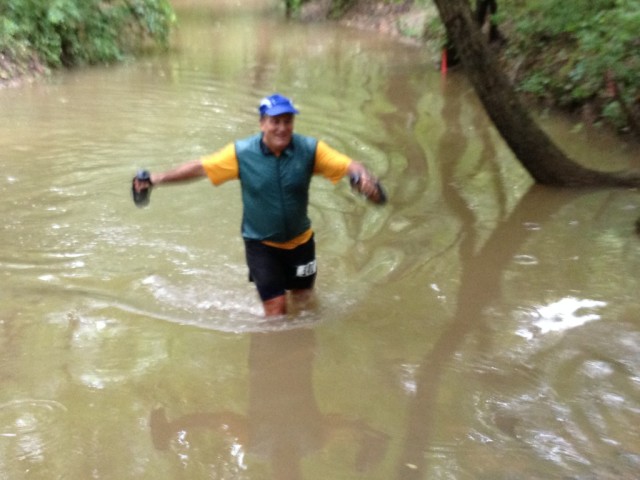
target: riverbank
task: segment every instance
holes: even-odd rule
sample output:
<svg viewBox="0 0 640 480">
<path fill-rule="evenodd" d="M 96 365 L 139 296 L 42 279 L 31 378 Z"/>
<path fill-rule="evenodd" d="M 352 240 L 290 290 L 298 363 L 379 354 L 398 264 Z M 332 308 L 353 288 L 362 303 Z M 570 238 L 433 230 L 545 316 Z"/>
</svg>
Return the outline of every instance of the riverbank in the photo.
<svg viewBox="0 0 640 480">
<path fill-rule="evenodd" d="M 396 38 L 400 41 L 423 44 L 424 40 L 420 38 L 426 19 L 438 16 L 434 6 L 414 6 L 413 0 L 408 1 L 388 3 L 384 1 L 373 2 L 365 1 L 358 2 L 344 14 L 338 22 L 347 27 L 373 31 Z M 49 74 L 51 70 L 32 52 L 28 52 L 21 46 L 17 46 L 10 52 L 0 52 L 0 88 L 18 87 L 33 82 Z M 326 21 L 329 14 L 330 0 L 314 0 L 304 4 L 298 20 L 305 22 Z M 216 4 L 216 8 L 221 9 L 243 8 L 255 11 L 279 7 L 277 0 L 243 0 L 241 4 L 234 0 L 219 0 Z M 173 8 L 196 8 L 209 5 L 209 0 L 171 0 Z"/>
<path fill-rule="evenodd" d="M 35 81 L 48 73 L 49 69 L 34 55 L 25 53 L 21 54 L 16 54 L 0 53 L 0 88 L 17 87 Z"/>
<path fill-rule="evenodd" d="M 104 5 L 99 2 L 80 0 L 63 0 L 56 2 L 34 2 L 30 0 L 15 0 L 0 7 L 0 86 L 17 86 L 40 77 L 53 69 L 82 67 L 94 65 L 116 63 L 129 56 L 135 56 L 154 47 L 167 48 L 175 16 L 169 0 L 136 0 L 135 5 L 125 0 L 115 0 Z"/>
<path fill-rule="evenodd" d="M 503 41 L 492 44 L 505 72 L 526 101 L 537 107 L 560 110 L 573 116 L 576 122 L 589 125 L 601 124 L 626 138 L 640 135 L 640 95 L 634 72 L 634 56 L 617 42 L 615 54 L 600 52 L 602 45 L 594 40 L 595 55 L 586 55 L 578 47 L 579 34 L 545 37 L 548 29 L 559 28 L 547 25 L 551 19 L 530 21 L 523 27 L 521 18 L 527 14 L 526 7 L 509 0 L 502 0 L 500 4 L 499 28 Z M 444 33 L 435 5 L 431 2 L 424 3 L 413 0 L 359 0 L 340 17 L 339 23 L 348 27 L 372 31 L 423 47 L 432 55 L 435 66 L 440 59 Z M 0 55 L 0 87 L 15 87 L 35 80 L 50 71 L 33 55 L 16 48 Z M 327 21 L 333 0 L 313 0 L 303 4 L 297 15 L 301 22 Z M 284 11 L 281 0 L 218 0 L 216 9 L 246 8 L 253 11 L 280 8 Z M 173 8 L 191 8 L 210 4 L 208 0 L 171 0 Z M 523 28 L 531 29 L 530 35 L 523 34 Z M 613 12 L 619 16 L 626 13 L 621 10 Z M 613 39 L 604 45 L 614 45 Z M 510 12 L 510 17 L 505 16 L 505 11 Z"/>
<path fill-rule="evenodd" d="M 426 23 L 438 18 L 438 12 L 432 3 L 425 5 L 416 5 L 413 0 L 408 0 L 393 2 L 359 0 L 337 20 L 340 24 L 348 27 L 377 32 L 384 35 L 394 37 L 400 41 L 418 44 L 425 44 L 424 32 Z M 313 0 L 302 5 L 298 17 L 300 21 L 307 22 L 314 22 L 325 21 L 330 16 L 331 0 Z"/>
</svg>

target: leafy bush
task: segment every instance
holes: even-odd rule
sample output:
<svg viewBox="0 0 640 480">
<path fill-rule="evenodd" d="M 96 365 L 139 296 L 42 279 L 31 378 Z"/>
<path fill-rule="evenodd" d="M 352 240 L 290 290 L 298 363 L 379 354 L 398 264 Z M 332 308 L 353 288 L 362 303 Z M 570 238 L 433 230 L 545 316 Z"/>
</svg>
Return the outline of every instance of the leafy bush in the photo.
<svg viewBox="0 0 640 480">
<path fill-rule="evenodd" d="M 601 106 L 601 116 L 617 126 L 626 124 L 619 115 L 627 115 L 639 109 L 638 100 L 640 96 L 640 35 L 640 0 L 572 0 L 570 8 L 567 3 L 554 0 L 539 0 L 528 2 L 508 0 L 501 13 L 502 20 L 512 22 L 515 31 L 510 37 L 509 56 L 524 59 L 520 85 L 520 90 L 542 97 L 546 97 L 563 106 L 578 107 L 587 102 Z M 504 17 L 509 10 L 515 14 L 510 18 Z"/>
<path fill-rule="evenodd" d="M 12 55 L 18 47 L 26 47 L 36 52 L 44 62 L 51 66 L 89 64 L 119 60 L 128 52 L 139 48 L 149 41 L 159 45 L 167 45 L 171 26 L 175 18 L 168 0 L 4 0 L 0 7 L 0 51 Z"/>
<path fill-rule="evenodd" d="M 331 4 L 330 13 L 330 17 L 335 19 L 341 17 L 355 2 L 355 0 L 332 0 Z"/>
</svg>

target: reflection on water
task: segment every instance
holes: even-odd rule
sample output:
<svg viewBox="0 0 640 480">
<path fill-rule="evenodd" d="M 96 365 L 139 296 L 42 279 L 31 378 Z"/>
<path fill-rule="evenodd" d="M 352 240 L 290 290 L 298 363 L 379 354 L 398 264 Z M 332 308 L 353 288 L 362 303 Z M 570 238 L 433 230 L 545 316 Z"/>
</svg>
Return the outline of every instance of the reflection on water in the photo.
<svg viewBox="0 0 640 480">
<path fill-rule="evenodd" d="M 555 331 L 562 331 L 583 325 L 587 322 L 593 321 L 601 319 L 601 316 L 596 313 L 586 313 L 592 312 L 594 308 L 607 306 L 605 302 L 586 299 L 579 299 L 567 297 L 556 302 L 543 306 L 538 307 L 538 311 L 540 319 L 532 323 L 538 328 L 542 334 Z"/>
<path fill-rule="evenodd" d="M 632 223 L 640 214 L 637 191 L 560 191 L 533 186 L 492 128 L 467 82 L 457 73 L 442 78 L 424 51 L 369 34 L 326 25 L 287 24 L 271 13 L 239 12 L 227 6 L 219 11 L 199 6 L 182 12 L 173 52 L 122 65 L 69 72 L 24 88 L 0 91 L 0 210 L 3 220 L 0 236 L 0 478 L 86 479 L 325 478 L 410 479 L 439 478 L 634 478 L 640 467 L 640 435 L 637 430 L 640 392 L 639 284 L 640 248 Z M 149 209 L 135 209 L 129 196 L 130 179 L 138 167 L 161 169 L 207 153 L 258 128 L 254 105 L 264 94 L 278 90 L 293 96 L 302 112 L 295 126 L 364 161 L 383 178 L 392 199 L 383 209 L 371 208 L 342 184 L 314 180 L 310 212 L 315 225 L 319 264 L 318 307 L 276 323 L 262 319 L 260 304 L 247 278 L 239 232 L 240 214 L 238 184 L 213 188 L 205 182 L 154 191 Z M 543 125 L 575 157 L 592 166 L 623 167 L 639 162 L 635 152 L 596 133 L 569 129 L 557 118 L 544 118 Z"/>
<path fill-rule="evenodd" d="M 227 454 L 214 459 L 211 468 L 219 469 L 224 465 L 226 470 L 246 470 L 245 453 L 269 463 L 274 479 L 302 479 L 302 464 L 304 457 L 320 450 L 330 441 L 354 442 L 358 445 L 353 472 L 361 474 L 368 472 L 379 462 L 387 450 L 388 436 L 370 427 L 360 419 L 346 417 L 340 413 L 323 413 L 316 400 L 313 384 L 313 362 L 315 354 L 315 335 L 312 329 L 301 328 L 278 332 L 251 334 L 249 349 L 249 402 L 246 415 L 227 410 L 189 413 L 168 421 L 164 407 L 156 408 L 151 412 L 150 426 L 153 443 L 157 450 L 173 450 L 185 469 L 202 469 L 201 461 L 191 458 L 191 443 L 200 440 L 191 440 L 197 430 L 205 430 L 212 437 L 226 437 Z"/>
</svg>

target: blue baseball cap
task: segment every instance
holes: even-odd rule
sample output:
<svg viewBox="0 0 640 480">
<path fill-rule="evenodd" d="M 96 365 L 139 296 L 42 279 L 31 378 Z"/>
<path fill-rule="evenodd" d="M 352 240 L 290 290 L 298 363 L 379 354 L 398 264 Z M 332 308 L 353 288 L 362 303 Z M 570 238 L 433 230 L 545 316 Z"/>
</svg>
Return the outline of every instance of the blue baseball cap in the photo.
<svg viewBox="0 0 640 480">
<path fill-rule="evenodd" d="M 277 93 L 261 99 L 259 108 L 260 116 L 268 115 L 269 116 L 275 116 L 285 114 L 298 114 L 299 112 L 294 106 L 291 100 Z"/>
</svg>

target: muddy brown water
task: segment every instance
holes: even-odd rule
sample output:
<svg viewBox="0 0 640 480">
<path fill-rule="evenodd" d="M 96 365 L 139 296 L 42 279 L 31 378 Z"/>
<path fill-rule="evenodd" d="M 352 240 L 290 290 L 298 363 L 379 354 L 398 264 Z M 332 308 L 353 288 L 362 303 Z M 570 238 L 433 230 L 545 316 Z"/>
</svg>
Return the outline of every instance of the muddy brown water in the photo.
<svg viewBox="0 0 640 480">
<path fill-rule="evenodd" d="M 632 227 L 640 212 L 640 198 L 635 190 L 561 191 L 534 186 L 491 126 L 466 80 L 455 71 L 442 78 L 429 55 L 417 47 L 334 25 L 299 25 L 262 11 L 190 5 L 179 10 L 180 22 L 171 53 L 118 65 L 57 74 L 45 82 L 0 91 L 0 216 L 0 478 L 5 479 L 452 479 L 632 479 L 640 469 L 640 242 Z M 205 182 L 154 190 L 148 209 L 134 208 L 128 184 L 136 168 L 162 169 L 209 152 L 257 129 L 256 102 L 275 90 L 292 96 L 301 110 L 296 131 L 314 135 L 367 164 L 382 177 L 391 197 L 388 206 L 376 209 L 350 193 L 347 182 L 334 186 L 321 179 L 313 180 L 311 214 L 316 232 L 319 268 L 316 308 L 265 322 L 253 287 L 247 281 L 239 230 L 239 189 L 235 182 L 215 189 Z M 597 131 L 577 128 L 559 118 L 544 116 L 539 121 L 565 150 L 588 165 L 603 168 L 638 167 L 638 152 Z"/>
</svg>

